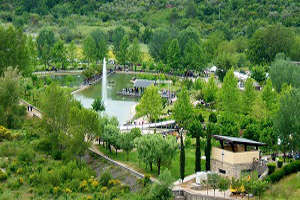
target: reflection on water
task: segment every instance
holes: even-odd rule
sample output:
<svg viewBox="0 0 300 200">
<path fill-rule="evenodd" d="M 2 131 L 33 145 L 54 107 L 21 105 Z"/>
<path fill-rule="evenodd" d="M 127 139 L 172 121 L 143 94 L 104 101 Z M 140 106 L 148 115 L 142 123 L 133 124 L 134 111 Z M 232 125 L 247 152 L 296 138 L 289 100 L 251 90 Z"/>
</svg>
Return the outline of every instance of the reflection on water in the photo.
<svg viewBox="0 0 300 200">
<path fill-rule="evenodd" d="M 110 116 L 116 116 L 119 121 L 121 125 L 128 121 L 133 115 L 133 106 L 137 104 L 138 99 L 130 97 L 124 97 L 116 94 L 121 90 L 126 87 L 132 87 L 132 83 L 130 81 L 133 75 L 121 74 L 113 74 L 107 78 L 107 95 L 106 108 L 105 113 Z M 83 106 L 90 109 L 95 98 L 101 98 L 102 94 L 102 83 L 98 82 L 97 84 L 85 90 L 74 95 L 75 98 L 81 102 Z"/>
</svg>

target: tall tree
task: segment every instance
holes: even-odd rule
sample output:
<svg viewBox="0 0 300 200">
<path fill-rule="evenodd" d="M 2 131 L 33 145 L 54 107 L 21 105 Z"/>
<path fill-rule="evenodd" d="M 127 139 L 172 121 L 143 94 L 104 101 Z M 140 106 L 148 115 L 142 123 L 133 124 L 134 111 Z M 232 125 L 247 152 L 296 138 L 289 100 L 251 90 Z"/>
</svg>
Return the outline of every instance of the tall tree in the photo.
<svg viewBox="0 0 300 200">
<path fill-rule="evenodd" d="M 300 74 L 300 68 L 295 65 L 297 64 L 290 63 L 292 62 L 288 59 L 280 58 L 279 56 L 281 55 L 278 55 L 279 58 L 276 57 L 275 61 L 271 63 L 270 72 L 270 77 L 272 81 L 272 83 L 277 92 L 280 92 L 283 85 L 286 84 L 290 85 L 296 88 L 300 88 L 300 78 L 299 80 Z"/>
<path fill-rule="evenodd" d="M 142 59 L 142 55 L 141 50 L 139 44 L 139 42 L 137 38 L 135 38 L 132 45 L 130 46 L 128 51 L 129 57 L 130 62 L 135 66 L 140 63 Z"/>
<path fill-rule="evenodd" d="M 185 48 L 183 58 L 183 63 L 185 66 L 187 71 L 188 70 L 196 71 L 198 72 L 202 72 L 206 66 L 206 60 L 204 50 L 197 42 L 192 39 L 190 39 L 186 45 Z"/>
<path fill-rule="evenodd" d="M 185 175 L 185 149 L 183 139 L 183 132 L 182 134 L 183 129 L 182 128 L 180 135 L 180 177 L 182 181 L 183 182 Z"/>
<path fill-rule="evenodd" d="M 177 39 L 173 39 L 170 44 L 168 48 L 167 55 L 167 61 L 171 68 L 175 69 L 173 70 L 178 70 L 180 66 L 180 57 L 181 59 L 180 53 L 179 44 Z"/>
<path fill-rule="evenodd" d="M 170 38 L 170 34 L 168 30 L 164 29 L 159 29 L 154 32 L 152 37 L 149 43 L 149 49 L 150 55 L 156 60 L 154 61 L 159 61 L 161 60 L 165 62 L 166 60 L 167 51 L 169 44 L 168 42 Z"/>
<path fill-rule="evenodd" d="M 193 106 L 190 101 L 190 98 L 188 92 L 186 88 L 182 88 L 181 92 L 179 93 L 178 98 L 174 105 L 173 112 L 173 117 L 180 127 L 187 128 L 188 126 L 189 121 L 192 119 L 193 115 Z"/>
<path fill-rule="evenodd" d="M 208 79 L 208 81 L 205 85 L 203 89 L 203 93 L 205 102 L 210 103 L 216 102 L 217 98 L 218 87 L 215 80 L 214 75 L 210 75 L 212 76 Z"/>
<path fill-rule="evenodd" d="M 67 48 L 67 57 L 69 61 L 73 68 L 74 66 L 75 63 L 74 63 L 76 59 L 76 52 L 77 54 L 76 49 L 77 51 L 76 45 L 74 41 L 72 41 Z"/>
<path fill-rule="evenodd" d="M 9 67 L 18 68 L 18 70 L 25 74 L 26 72 L 26 74 L 30 73 L 30 54 L 29 50 L 27 46 L 27 38 L 25 34 L 20 30 L 17 30 L 10 26 L 7 28 L 2 27 L 4 26 L 0 26 L 0 75 L 2 75 L 5 70 Z"/>
<path fill-rule="evenodd" d="M 237 78 L 235 78 L 234 73 L 234 69 L 232 68 L 227 72 L 223 82 L 220 94 L 220 102 L 222 107 L 225 112 L 236 113 L 238 113 L 240 110 L 240 92 L 238 88 L 237 87 Z"/>
<path fill-rule="evenodd" d="M 281 25 L 273 25 L 259 30 L 257 30 L 249 42 L 248 55 L 250 61 L 256 64 L 268 63 L 272 62 L 275 57 L 277 53 L 284 53 L 288 55 L 295 38 L 293 32 L 288 28 L 284 27 Z"/>
<path fill-rule="evenodd" d="M 25 117 L 26 112 L 24 106 L 19 105 L 20 96 L 22 95 L 21 85 L 20 84 L 20 77 L 16 69 L 13 69 L 10 67 L 5 71 L 3 76 L 0 76 L 0 116 L 1 114 L 0 120 L 0 124 L 4 125 L 7 128 L 11 129 L 16 128 L 20 128 Z"/>
<path fill-rule="evenodd" d="M 153 85 L 150 85 L 145 91 L 139 103 L 136 108 L 137 114 L 140 116 L 144 116 L 145 114 L 150 121 L 154 121 L 156 122 L 160 116 L 162 111 L 162 99 L 158 91 L 158 88 Z"/>
<path fill-rule="evenodd" d="M 216 125 L 217 121 L 217 117 L 215 113 L 211 113 L 209 116 L 209 123 L 207 124 L 206 133 L 206 145 L 205 149 L 206 165 L 206 171 L 210 171 L 211 167 L 210 168 L 211 154 L 211 146 L 212 148 L 211 141 L 212 135 L 217 133 L 217 127 Z"/>
<path fill-rule="evenodd" d="M 248 114 L 250 114 L 252 112 L 254 103 L 255 103 L 256 93 L 254 88 L 253 81 L 251 78 L 248 78 L 246 81 L 245 86 L 245 90 L 243 94 L 242 95 L 242 109 L 243 113 Z"/>
<path fill-rule="evenodd" d="M 83 53 L 85 58 L 88 62 L 89 63 L 93 61 L 94 59 L 94 50 L 96 47 L 96 45 L 92 37 L 91 36 L 87 36 L 83 42 Z"/>
<path fill-rule="evenodd" d="M 189 124 L 188 131 L 189 129 L 189 134 L 194 138 L 196 138 L 196 143 L 195 160 L 195 173 L 201 171 L 201 153 L 200 138 L 203 137 L 203 130 L 201 122 L 199 119 L 199 117 L 195 117 L 193 121 Z M 200 119 L 203 119 L 202 115 L 201 115 Z"/>
<path fill-rule="evenodd" d="M 276 91 L 273 90 L 272 83 L 270 79 L 268 79 L 265 86 L 264 87 L 261 96 L 264 104 L 265 110 L 266 115 L 272 114 L 275 110 L 276 109 L 277 97 Z"/>
<path fill-rule="evenodd" d="M 279 109 L 275 116 L 274 121 L 274 130 L 276 130 L 280 140 L 280 145 L 281 149 L 284 154 L 284 158 L 288 151 L 294 150 L 299 151 L 300 141 L 300 91 L 298 88 L 297 90 L 293 89 L 293 90 L 287 93 L 283 96 L 280 99 Z"/>
<path fill-rule="evenodd" d="M 121 26 L 119 26 L 115 29 L 114 30 L 112 34 L 113 50 L 113 51 L 116 56 L 120 50 L 120 46 L 121 42 L 124 37 L 126 33 L 123 27 Z"/>
<path fill-rule="evenodd" d="M 102 61 L 107 54 L 108 50 L 107 40 L 107 36 L 106 33 L 99 29 L 97 29 L 90 33 L 90 35 L 93 39 L 95 44 L 95 49 L 93 49 L 93 57 L 95 62 L 97 62 Z"/>
<path fill-rule="evenodd" d="M 128 54 L 129 44 L 129 40 L 127 35 L 125 35 L 122 39 L 120 43 L 120 48 L 116 55 L 116 57 L 119 63 L 123 65 L 125 65 L 128 60 Z"/>
<path fill-rule="evenodd" d="M 51 50 L 52 60 L 56 65 L 60 65 L 61 70 L 62 69 L 65 69 L 67 66 L 68 61 L 67 58 L 67 54 L 66 49 L 64 45 L 63 41 L 60 40 L 56 42 Z"/>
<path fill-rule="evenodd" d="M 49 66 L 49 63 L 52 57 L 51 51 L 54 46 L 56 39 L 53 31 L 49 29 L 42 29 L 37 38 L 37 46 L 39 58 L 41 59 L 45 66 Z"/>
<path fill-rule="evenodd" d="M 145 163 L 149 163 L 150 161 L 150 168 L 152 162 L 156 163 L 158 171 L 158 176 L 160 173 L 160 169 L 162 165 L 169 165 L 176 154 L 178 146 L 177 142 L 173 136 L 168 136 L 165 138 L 161 135 L 157 134 L 153 134 L 151 135 L 147 135 L 140 137 L 135 140 L 136 145 L 139 156 Z"/>
</svg>

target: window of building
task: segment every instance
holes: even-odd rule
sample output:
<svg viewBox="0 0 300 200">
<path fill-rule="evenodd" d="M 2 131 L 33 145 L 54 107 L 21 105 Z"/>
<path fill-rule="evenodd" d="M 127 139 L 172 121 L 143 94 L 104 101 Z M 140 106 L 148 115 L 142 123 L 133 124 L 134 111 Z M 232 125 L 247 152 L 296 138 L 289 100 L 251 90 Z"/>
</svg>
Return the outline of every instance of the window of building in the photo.
<svg viewBox="0 0 300 200">
<path fill-rule="evenodd" d="M 224 174 L 226 174 L 226 170 L 220 169 L 219 168 L 219 173 Z"/>
</svg>

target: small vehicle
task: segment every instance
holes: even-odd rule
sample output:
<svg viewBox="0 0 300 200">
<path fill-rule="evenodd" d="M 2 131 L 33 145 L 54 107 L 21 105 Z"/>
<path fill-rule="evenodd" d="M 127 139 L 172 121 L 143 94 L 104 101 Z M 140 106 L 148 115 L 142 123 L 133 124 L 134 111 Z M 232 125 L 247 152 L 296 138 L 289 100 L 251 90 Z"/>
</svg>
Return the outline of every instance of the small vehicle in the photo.
<svg viewBox="0 0 300 200">
<path fill-rule="evenodd" d="M 296 153 L 295 155 L 294 153 L 294 159 L 296 160 L 300 160 L 300 153 Z"/>
</svg>

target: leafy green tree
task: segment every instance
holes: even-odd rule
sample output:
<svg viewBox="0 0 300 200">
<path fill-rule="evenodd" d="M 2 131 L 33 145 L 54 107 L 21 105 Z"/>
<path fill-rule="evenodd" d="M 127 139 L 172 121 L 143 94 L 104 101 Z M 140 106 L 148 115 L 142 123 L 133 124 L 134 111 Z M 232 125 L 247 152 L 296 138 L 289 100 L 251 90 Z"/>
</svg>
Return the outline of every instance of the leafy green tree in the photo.
<svg viewBox="0 0 300 200">
<path fill-rule="evenodd" d="M 180 57 L 181 59 L 180 53 L 179 44 L 177 39 L 173 39 L 170 44 L 167 51 L 167 61 L 171 68 L 175 70 L 178 70 L 180 66 Z"/>
<path fill-rule="evenodd" d="M 141 136 L 141 132 L 140 129 L 136 128 L 134 128 L 128 133 L 124 133 L 120 135 L 119 141 L 121 149 L 122 149 L 126 152 L 127 156 L 127 162 L 129 158 L 129 153 L 133 150 L 134 146 L 134 139 Z"/>
<path fill-rule="evenodd" d="M 120 64 L 121 64 L 125 65 L 128 60 L 128 56 L 129 44 L 129 40 L 127 35 L 125 35 L 122 39 L 120 43 L 120 48 L 116 55 L 116 57 Z"/>
<path fill-rule="evenodd" d="M 142 55 L 141 50 L 139 44 L 139 42 L 137 38 L 135 38 L 132 45 L 129 47 L 128 54 L 130 62 L 135 66 L 140 63 L 142 59 Z"/>
<path fill-rule="evenodd" d="M 120 144 L 118 140 L 119 140 L 120 134 L 120 130 L 116 125 L 109 122 L 104 128 L 103 136 L 102 137 L 107 144 L 107 147 L 111 153 L 111 146 L 115 147 L 116 155 L 119 148 L 120 150 Z"/>
<path fill-rule="evenodd" d="M 63 158 L 67 159 L 71 159 L 77 156 L 82 156 L 89 146 L 89 142 L 93 140 L 98 129 L 98 116 L 95 112 L 86 110 L 67 92 L 55 84 L 51 84 L 46 90 L 44 94 L 41 98 L 41 110 L 43 111 L 42 124 L 42 137 L 49 142 L 49 152 L 55 159 L 59 159 Z"/>
<path fill-rule="evenodd" d="M 153 85 L 150 85 L 145 91 L 139 103 L 136 108 L 137 114 L 140 116 L 144 116 L 145 114 L 150 121 L 154 121 L 156 122 L 159 118 L 161 114 L 162 110 L 162 100 L 160 95 L 158 91 L 158 88 Z"/>
<path fill-rule="evenodd" d="M 94 59 L 94 50 L 96 47 L 96 45 L 92 37 L 90 35 L 88 36 L 87 36 L 83 42 L 83 53 L 86 60 L 88 60 L 88 63 L 92 62 Z"/>
<path fill-rule="evenodd" d="M 272 113 L 276 108 L 277 99 L 277 95 L 275 91 L 273 90 L 272 83 L 270 79 L 268 79 L 264 88 L 263 87 L 262 95 L 262 97 L 261 95 L 265 107 L 266 115 L 268 115 Z"/>
<path fill-rule="evenodd" d="M 99 29 L 97 29 L 90 33 L 90 35 L 93 39 L 95 44 L 95 49 L 93 49 L 93 58 L 95 62 L 97 62 L 102 61 L 107 54 L 108 50 L 107 37 L 106 33 Z"/>
<path fill-rule="evenodd" d="M 284 53 L 287 55 L 289 54 L 291 47 L 294 41 L 294 35 L 292 31 L 288 28 L 284 27 L 281 25 L 274 25 L 257 30 L 249 41 L 248 56 L 251 62 L 258 64 L 268 63 L 272 62 L 275 57 L 277 53 Z"/>
<path fill-rule="evenodd" d="M 280 140 L 280 146 L 285 158 L 286 152 L 297 149 L 299 150 L 300 128 L 300 100 L 300 91 L 298 88 L 297 90 L 293 89 L 293 90 L 281 97 L 280 100 L 279 109 L 274 118 L 274 129 L 278 135 L 278 136 Z"/>
<path fill-rule="evenodd" d="M 186 69 L 187 70 L 191 70 L 195 71 L 202 72 L 206 66 L 206 60 L 204 50 L 198 43 L 191 39 L 190 39 L 186 45 L 185 47 L 183 59 L 183 64 L 185 65 Z"/>
<path fill-rule="evenodd" d="M 173 112 L 173 117 L 180 127 L 187 128 L 190 120 L 193 116 L 193 106 L 190 101 L 190 98 L 188 92 L 186 88 L 182 88 L 181 92 L 178 94 L 178 98 L 174 105 Z"/>
<path fill-rule="evenodd" d="M 238 113 L 240 110 L 240 92 L 238 88 L 237 87 L 237 78 L 235 78 L 233 68 L 227 72 L 225 77 L 222 86 L 220 93 L 220 102 L 222 107 L 225 112 L 236 113 Z"/>
<path fill-rule="evenodd" d="M 20 83 L 20 77 L 16 69 L 12 69 L 10 66 L 4 73 L 4 75 L 0 77 L 0 113 L 1 117 L 0 120 L 0 124 L 4 125 L 5 127 L 9 129 L 20 128 L 25 118 L 26 111 L 24 106 L 19 105 L 19 101 L 22 94 L 22 89 Z"/>
<path fill-rule="evenodd" d="M 45 66 L 49 66 L 49 63 L 52 58 L 52 53 L 51 55 L 52 48 L 53 48 L 56 41 L 55 36 L 53 31 L 49 29 L 42 29 L 37 38 L 37 43 L 38 55 L 40 59 L 41 59 Z"/>
<path fill-rule="evenodd" d="M 194 1 L 189 1 L 185 10 L 185 16 L 188 18 L 193 18 L 197 16 L 197 6 Z"/>
<path fill-rule="evenodd" d="M 153 35 L 149 43 L 149 49 L 150 55 L 155 59 L 153 60 L 158 61 L 162 60 L 164 62 L 166 61 L 166 57 L 169 44 L 170 34 L 168 30 L 164 29 L 159 29 L 154 32 L 153 31 Z"/>
<path fill-rule="evenodd" d="M 250 114 L 252 112 L 256 97 L 256 93 L 254 88 L 253 81 L 251 78 L 248 78 L 246 81 L 245 86 L 245 90 L 242 95 L 242 109 L 243 113 L 248 114 Z"/>
<path fill-rule="evenodd" d="M 216 57 L 215 62 L 216 66 L 218 67 L 217 72 L 217 74 L 220 80 L 223 81 L 224 78 L 228 71 L 232 68 L 236 66 L 235 60 L 234 59 L 232 55 L 232 54 L 226 52 L 222 52 L 221 54 Z"/>
<path fill-rule="evenodd" d="M 2 27 L 4 26 L 0 26 L 0 75 L 3 75 L 3 72 L 9 67 L 18 68 L 19 71 L 23 73 L 28 75 L 29 72 L 30 74 L 30 58 L 33 58 L 30 56 L 30 52 L 27 45 L 27 39 L 26 35 L 20 30 L 17 30 L 10 26 L 7 28 Z"/>
<path fill-rule="evenodd" d="M 69 61 L 72 66 L 73 67 L 74 67 L 76 56 L 76 49 L 77 51 L 76 45 L 74 41 L 73 40 L 67 48 L 67 57 Z"/>
<path fill-rule="evenodd" d="M 252 78 L 258 82 L 258 83 L 262 84 L 266 79 L 266 74 L 265 70 L 263 66 L 254 66 L 251 70 L 251 78 Z"/>
<path fill-rule="evenodd" d="M 272 83 L 277 92 L 280 92 L 283 85 L 283 84 L 287 84 L 292 86 L 296 88 L 300 88 L 300 78 L 299 80 L 300 72 L 300 68 L 296 66 L 296 64 L 291 63 L 288 59 L 286 60 L 279 58 L 276 57 L 275 61 L 271 63 L 270 72 L 270 77 L 272 81 Z"/>
<path fill-rule="evenodd" d="M 136 145 L 138 154 L 140 159 L 144 161 L 146 164 L 150 164 L 150 170 L 151 168 L 152 163 L 156 163 L 158 171 L 159 176 L 160 172 L 161 165 L 166 165 L 170 164 L 176 153 L 178 146 L 174 137 L 168 135 L 165 139 L 162 135 L 155 134 L 151 134 L 153 135 L 147 135 L 140 137 L 135 140 Z"/>
<path fill-rule="evenodd" d="M 51 50 L 52 60 L 56 65 L 61 65 L 61 69 L 65 69 L 68 62 L 67 58 L 67 54 L 66 49 L 64 45 L 63 41 L 60 40 L 56 42 Z"/>
<path fill-rule="evenodd" d="M 198 44 L 199 44 L 200 38 L 197 30 L 191 27 L 188 27 L 180 32 L 178 36 L 178 41 L 180 49 L 180 55 L 183 56 L 184 56 L 184 52 L 186 48 L 187 42 L 187 41 L 192 40 Z"/>
<path fill-rule="evenodd" d="M 153 33 L 152 29 L 150 28 L 152 27 L 147 26 L 144 31 L 142 35 L 142 39 L 145 44 L 148 44 L 150 41 L 152 37 Z"/>
<path fill-rule="evenodd" d="M 121 26 L 119 26 L 115 29 L 114 30 L 112 34 L 113 50 L 113 51 L 116 56 L 120 50 L 120 46 L 121 42 L 124 37 L 126 33 L 123 27 Z"/>
<path fill-rule="evenodd" d="M 34 70 L 38 64 L 38 54 L 36 41 L 35 40 L 34 41 L 32 37 L 28 36 L 27 38 L 27 42 L 28 54 L 29 52 L 28 56 L 30 59 L 30 66 L 29 70 L 26 70 L 26 72 L 30 72 Z"/>
<path fill-rule="evenodd" d="M 101 111 L 100 112 L 105 110 L 105 108 L 104 104 L 100 98 L 96 98 L 93 103 L 92 106 L 93 110 L 97 111 Z"/>
<path fill-rule="evenodd" d="M 212 76 L 208 79 L 208 81 L 205 85 L 203 89 L 203 94 L 205 102 L 210 103 L 214 102 L 218 99 L 217 98 L 218 87 L 215 80 L 214 75 L 210 75 Z"/>
<path fill-rule="evenodd" d="M 225 112 L 221 115 L 219 122 L 220 132 L 223 135 L 227 136 L 238 137 L 239 136 L 239 132 L 240 128 L 237 122 L 237 115 L 236 117 L 233 113 Z"/>
</svg>

